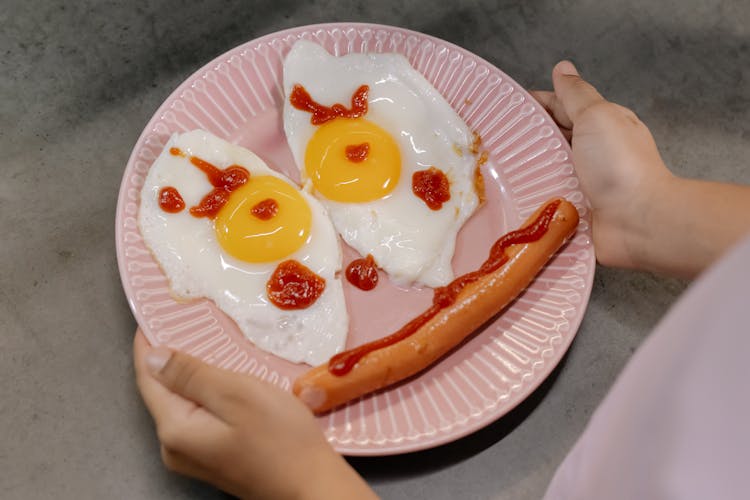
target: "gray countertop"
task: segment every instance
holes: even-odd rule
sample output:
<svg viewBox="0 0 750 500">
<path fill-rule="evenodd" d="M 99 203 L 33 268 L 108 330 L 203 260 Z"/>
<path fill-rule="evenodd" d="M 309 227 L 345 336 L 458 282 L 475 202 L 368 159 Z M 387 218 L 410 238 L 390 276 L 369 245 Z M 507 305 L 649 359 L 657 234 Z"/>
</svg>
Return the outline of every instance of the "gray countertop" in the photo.
<svg viewBox="0 0 750 500">
<path fill-rule="evenodd" d="M 430 34 L 462 46 L 497 66 L 527 88 L 549 88 L 551 67 L 559 58 L 570 57 L 607 98 L 633 108 L 651 128 L 667 163 L 677 174 L 750 184 L 750 3 L 730 1 L 564 0 L 505 2 L 458 0 L 453 2 L 235 1 L 196 2 L 124 0 L 70 2 L 5 0 L 0 7 L 0 235 L 0 498 L 221 498 L 214 489 L 163 470 L 152 424 L 135 390 L 131 365 L 131 342 L 135 325 L 120 284 L 114 248 L 114 210 L 122 173 L 133 145 L 155 110 L 179 83 L 216 56 L 250 39 L 292 26 L 341 20 L 391 24 Z M 598 268 L 587 313 L 568 355 L 545 383 L 514 411 L 479 432 L 439 448 L 404 456 L 350 460 L 384 498 L 540 498 L 553 472 L 630 356 L 686 284 L 643 273 Z"/>
</svg>

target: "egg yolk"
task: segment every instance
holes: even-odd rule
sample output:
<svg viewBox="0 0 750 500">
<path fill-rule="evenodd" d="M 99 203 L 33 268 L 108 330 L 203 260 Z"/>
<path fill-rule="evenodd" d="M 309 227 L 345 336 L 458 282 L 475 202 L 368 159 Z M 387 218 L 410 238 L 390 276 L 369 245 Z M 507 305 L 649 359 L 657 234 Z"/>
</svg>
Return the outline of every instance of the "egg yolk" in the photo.
<svg viewBox="0 0 750 500">
<path fill-rule="evenodd" d="M 392 136 L 385 130 L 371 122 L 362 118 L 337 118 L 320 125 L 308 143 L 305 154 L 305 169 L 315 188 L 320 194 L 333 201 L 354 203 L 373 201 L 387 196 L 397 185 L 401 171 L 401 158 L 399 148 Z M 366 149 L 360 158 L 352 159 L 352 146 L 363 152 L 366 143 Z"/>
<path fill-rule="evenodd" d="M 217 215 L 215 221 L 215 228 L 218 242 L 227 253 L 245 262 L 258 263 L 275 261 L 285 258 L 300 248 L 308 239 L 312 222 L 312 212 L 307 202 L 295 188 L 280 178 L 273 176 L 251 176 L 248 182 L 234 191 Z M 276 209 L 270 218 L 258 217 L 254 208 L 269 200 L 275 201 Z"/>
</svg>

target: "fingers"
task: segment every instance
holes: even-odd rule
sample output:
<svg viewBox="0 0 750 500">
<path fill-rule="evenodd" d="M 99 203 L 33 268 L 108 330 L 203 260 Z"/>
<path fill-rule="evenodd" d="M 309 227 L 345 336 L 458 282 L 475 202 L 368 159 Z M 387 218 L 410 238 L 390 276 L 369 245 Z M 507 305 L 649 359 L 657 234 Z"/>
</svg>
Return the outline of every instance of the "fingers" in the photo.
<svg viewBox="0 0 750 500">
<path fill-rule="evenodd" d="M 559 99 L 557 97 L 553 91 L 530 91 L 531 94 L 550 115 L 560 128 L 565 137 L 570 142 L 572 123 Z"/>
<path fill-rule="evenodd" d="M 232 410 L 246 389 L 245 384 L 238 383 L 237 378 L 245 376 L 236 374 L 208 365 L 193 357 L 180 352 L 170 350 L 164 347 L 157 347 L 149 350 L 144 356 L 146 366 L 151 376 L 170 392 L 203 407 L 218 418 L 225 420 L 227 416 L 232 414 Z"/>
<path fill-rule="evenodd" d="M 216 443 L 226 439 L 230 429 L 222 419 L 211 413 L 205 408 L 171 391 L 150 373 L 147 361 L 151 348 L 142 333 L 138 329 L 134 341 L 134 356 L 137 384 L 145 403 L 155 422 L 159 440 L 164 448 L 171 451 L 206 457 L 212 456 L 212 450 L 216 448 Z"/>
<path fill-rule="evenodd" d="M 136 382 L 145 404 L 157 423 L 170 421 L 189 414 L 196 410 L 195 403 L 171 392 L 150 374 L 147 364 L 146 357 L 151 348 L 139 328 L 134 339 L 134 359 Z"/>
<path fill-rule="evenodd" d="M 232 424 L 238 408 L 263 395 L 267 384 L 253 377 L 228 371 L 207 364 L 189 355 L 162 347 L 150 348 L 141 333 L 136 339 L 135 347 L 137 374 L 140 380 L 146 379 L 143 384 L 147 394 L 155 400 L 166 392 L 184 401 L 192 402 L 226 423 Z M 148 378 L 162 387 L 154 389 Z"/>
<path fill-rule="evenodd" d="M 576 68 L 570 61 L 561 61 L 554 68 L 552 74 L 556 106 L 563 108 L 555 110 L 562 117 L 568 118 L 562 125 L 572 127 L 587 108 L 600 103 L 606 102 L 594 87 L 580 77 Z"/>
<path fill-rule="evenodd" d="M 530 91 L 530 93 L 534 98 L 547 112 L 554 120 L 563 135 L 570 144 L 572 134 L 571 123 L 561 104 L 552 91 Z"/>
<path fill-rule="evenodd" d="M 542 90 L 530 90 L 529 92 L 534 99 L 547 111 L 554 117 L 553 109 L 553 105 L 555 101 L 555 96 L 554 92 L 550 91 Z"/>
</svg>

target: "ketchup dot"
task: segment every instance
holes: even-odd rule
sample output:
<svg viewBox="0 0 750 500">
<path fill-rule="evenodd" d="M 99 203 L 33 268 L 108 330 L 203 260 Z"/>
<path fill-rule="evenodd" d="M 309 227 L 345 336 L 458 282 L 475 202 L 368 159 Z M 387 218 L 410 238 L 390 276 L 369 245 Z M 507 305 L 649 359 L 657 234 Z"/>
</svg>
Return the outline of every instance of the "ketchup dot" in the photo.
<svg viewBox="0 0 750 500">
<path fill-rule="evenodd" d="M 346 267 L 346 276 L 348 281 L 359 289 L 366 291 L 374 289 L 378 282 L 379 278 L 375 262 L 372 255 L 368 254 L 365 258 L 355 259 Z"/>
<path fill-rule="evenodd" d="M 277 201 L 271 198 L 269 198 L 259 202 L 251 208 L 251 214 L 257 218 L 261 220 L 266 221 L 272 219 L 278 212 L 279 207 Z"/>
<path fill-rule="evenodd" d="M 444 172 L 434 167 L 430 167 L 429 169 L 415 172 L 412 177 L 412 189 L 414 194 L 425 202 L 428 207 L 433 210 L 439 210 L 446 201 L 450 200 L 450 183 Z"/>
<path fill-rule="evenodd" d="M 348 160 L 354 163 L 359 163 L 365 160 L 368 156 L 370 147 L 369 143 L 365 142 L 360 144 L 352 145 L 347 145 L 345 149 L 345 155 Z"/>
<path fill-rule="evenodd" d="M 325 289 L 326 283 L 324 279 L 305 266 L 295 260 L 288 260 L 279 264 L 268 281 L 266 287 L 269 300 L 280 309 L 305 309 L 313 304 L 318 299 Z"/>
<path fill-rule="evenodd" d="M 159 192 L 158 202 L 161 209 L 169 213 L 178 213 L 185 208 L 185 203 L 182 197 L 176 188 L 170 186 L 162 188 Z"/>
</svg>

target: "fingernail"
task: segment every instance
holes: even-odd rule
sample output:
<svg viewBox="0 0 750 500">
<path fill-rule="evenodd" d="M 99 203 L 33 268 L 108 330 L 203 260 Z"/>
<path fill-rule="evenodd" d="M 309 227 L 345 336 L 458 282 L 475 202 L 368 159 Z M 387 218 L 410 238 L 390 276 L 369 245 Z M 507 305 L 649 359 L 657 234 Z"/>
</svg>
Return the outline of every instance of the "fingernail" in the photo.
<svg viewBox="0 0 750 500">
<path fill-rule="evenodd" d="M 573 63 L 567 60 L 563 60 L 557 64 L 557 69 L 560 73 L 564 75 L 568 75 L 579 76 L 579 74 L 576 68 Z"/>
<path fill-rule="evenodd" d="M 146 355 L 146 363 L 149 370 L 154 374 L 156 374 L 160 372 L 172 356 L 172 351 L 164 347 L 157 347 L 150 350 Z"/>
</svg>

